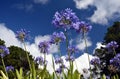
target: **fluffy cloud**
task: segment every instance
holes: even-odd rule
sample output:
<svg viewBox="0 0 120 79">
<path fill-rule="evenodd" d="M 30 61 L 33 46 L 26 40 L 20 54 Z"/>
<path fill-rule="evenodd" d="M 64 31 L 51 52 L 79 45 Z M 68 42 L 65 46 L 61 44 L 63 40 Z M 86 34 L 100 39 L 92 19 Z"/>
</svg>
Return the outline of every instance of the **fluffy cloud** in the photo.
<svg viewBox="0 0 120 79">
<path fill-rule="evenodd" d="M 6 28 L 4 23 L 1 23 L 0 26 L 0 39 L 4 40 L 6 45 L 9 46 L 11 45 L 20 46 L 20 42 L 16 39 L 15 33 L 11 30 L 7 28 Z"/>
<path fill-rule="evenodd" d="M 96 47 L 96 49 L 100 49 L 101 47 L 105 47 L 105 45 L 101 45 L 103 44 L 101 42 L 97 42 Z"/>
<path fill-rule="evenodd" d="M 48 3 L 49 0 L 34 0 L 34 3 L 40 4 L 44 4 Z"/>
<path fill-rule="evenodd" d="M 85 50 L 86 46 L 85 44 L 85 40 L 81 38 L 78 38 L 77 43 L 77 48 L 80 50 Z M 87 48 L 88 46 L 89 48 L 92 44 L 92 43 L 89 38 L 88 36 L 86 39 Z"/>
<path fill-rule="evenodd" d="M 89 67 L 88 54 L 90 58 L 90 61 L 93 57 L 93 56 L 86 53 L 85 53 L 79 57 L 74 61 L 74 65 L 75 69 L 78 69 L 80 73 L 83 73 L 83 69 L 88 69 Z"/>
<path fill-rule="evenodd" d="M 91 20 L 91 22 L 102 24 L 107 24 L 109 20 L 114 18 L 120 16 L 120 9 L 119 11 L 120 5 L 119 6 L 120 0 L 108 0 L 110 1 L 106 0 L 74 0 L 75 4 L 76 2 L 76 7 L 79 9 L 87 9 L 89 5 L 97 7 L 96 8 L 96 10 L 95 10 L 93 15 L 90 17 L 89 16 L 89 20 Z"/>
</svg>

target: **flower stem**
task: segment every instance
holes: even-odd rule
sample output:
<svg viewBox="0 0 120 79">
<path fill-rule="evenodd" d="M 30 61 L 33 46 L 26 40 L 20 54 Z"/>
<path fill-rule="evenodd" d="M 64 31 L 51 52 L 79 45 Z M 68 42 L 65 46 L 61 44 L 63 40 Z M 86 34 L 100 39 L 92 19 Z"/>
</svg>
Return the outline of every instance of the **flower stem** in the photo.
<svg viewBox="0 0 120 79">
<path fill-rule="evenodd" d="M 71 78 L 69 79 L 74 79 L 72 78 L 73 76 L 72 75 L 73 71 L 72 66 L 72 62 L 69 60 L 70 68 L 70 72 Z M 67 30 L 65 30 L 66 42 L 66 46 L 68 50 L 68 43 L 69 45 L 68 40 Z M 68 54 L 69 59 L 70 59 L 70 51 L 69 53 L 67 50 Z"/>
<path fill-rule="evenodd" d="M 26 45 L 24 41 L 23 42 L 24 47 L 26 54 L 27 58 L 30 70 L 30 72 L 32 72 L 32 68 L 31 67 L 29 55 L 28 56 Z"/>
<path fill-rule="evenodd" d="M 116 52 L 114 47 L 113 50 L 115 56 L 116 54 Z"/>
<path fill-rule="evenodd" d="M 87 44 L 87 40 L 86 37 L 85 32 L 83 32 L 83 36 L 85 43 L 85 48 L 86 46 L 85 51 L 87 53 L 88 57 L 89 66 L 90 70 L 90 78 L 92 78 L 91 73 L 91 69 L 90 62 L 90 58 L 88 52 Z"/>
<path fill-rule="evenodd" d="M 7 77 L 8 77 L 8 76 L 5 66 L 3 58 L 2 57 L 2 62 L 5 73 Z"/>
</svg>

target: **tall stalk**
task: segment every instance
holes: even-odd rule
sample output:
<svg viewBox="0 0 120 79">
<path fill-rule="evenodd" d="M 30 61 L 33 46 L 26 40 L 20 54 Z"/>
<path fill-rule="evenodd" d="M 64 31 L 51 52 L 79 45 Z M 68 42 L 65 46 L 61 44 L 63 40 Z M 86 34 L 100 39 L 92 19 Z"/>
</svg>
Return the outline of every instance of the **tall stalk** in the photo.
<svg viewBox="0 0 120 79">
<path fill-rule="evenodd" d="M 66 46 L 68 50 L 68 43 L 69 45 L 68 37 L 67 30 L 65 30 L 66 42 Z M 73 79 L 72 76 L 73 71 L 72 68 L 72 63 L 74 62 L 69 61 L 70 67 L 70 71 L 71 79 Z M 69 53 L 67 50 L 68 54 L 69 60 L 70 58 L 70 51 Z"/>
<path fill-rule="evenodd" d="M 31 67 L 29 55 L 28 56 L 26 45 L 24 41 L 22 41 L 24 46 L 24 48 L 26 55 L 28 62 L 30 70 L 31 73 L 32 71 L 32 67 Z"/>
<path fill-rule="evenodd" d="M 85 30 L 83 33 L 83 37 L 85 44 L 85 52 L 86 52 L 88 56 L 88 60 L 90 71 L 90 79 L 92 78 L 91 72 L 90 59 L 88 51 L 87 41 L 86 36 Z"/>
<path fill-rule="evenodd" d="M 8 77 L 8 74 L 6 70 L 5 64 L 3 58 L 4 57 L 1 57 L 4 70 L 7 77 Z"/>
</svg>

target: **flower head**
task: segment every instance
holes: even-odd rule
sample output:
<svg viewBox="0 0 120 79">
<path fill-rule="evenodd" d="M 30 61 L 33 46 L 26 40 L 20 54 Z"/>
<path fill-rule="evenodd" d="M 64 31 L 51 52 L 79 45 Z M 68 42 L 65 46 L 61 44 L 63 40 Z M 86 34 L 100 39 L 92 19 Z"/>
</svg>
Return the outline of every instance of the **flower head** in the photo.
<svg viewBox="0 0 120 79">
<path fill-rule="evenodd" d="M 117 69 L 120 70 L 120 58 L 118 53 L 114 58 L 110 59 L 110 65 L 111 65 Z"/>
<path fill-rule="evenodd" d="M 29 35 L 29 31 L 24 30 L 26 29 L 22 29 L 19 31 L 17 31 L 16 35 L 16 39 L 17 37 L 20 41 L 24 41 L 24 40 L 29 38 L 30 36 Z"/>
<path fill-rule="evenodd" d="M 15 70 L 14 69 L 14 67 L 10 65 L 11 66 L 7 66 L 6 69 L 7 72 Z"/>
<path fill-rule="evenodd" d="M 94 58 L 89 62 L 93 65 L 99 65 L 100 63 L 100 59 L 98 58 Z"/>
<path fill-rule="evenodd" d="M 75 53 L 79 51 L 77 47 L 73 46 L 68 46 L 68 51 L 70 54 Z"/>
<path fill-rule="evenodd" d="M 10 54 L 9 49 L 7 47 L 0 45 L 0 56 L 3 57 L 6 55 Z"/>
<path fill-rule="evenodd" d="M 62 70 L 62 68 L 58 68 L 58 70 L 57 68 L 55 72 L 57 72 L 55 73 L 61 74 Z"/>
<path fill-rule="evenodd" d="M 63 32 L 57 33 L 55 31 L 51 37 L 51 41 L 49 41 L 53 44 L 58 44 L 60 42 L 65 40 L 66 38 Z"/>
<path fill-rule="evenodd" d="M 35 62 L 41 65 L 45 64 L 44 63 L 44 61 L 43 57 L 39 56 L 41 57 L 36 57 L 35 61 L 37 61 Z"/>
<path fill-rule="evenodd" d="M 44 42 L 40 42 L 38 46 L 40 50 L 40 52 L 45 54 L 46 52 L 48 55 L 49 51 L 50 46 L 48 45 L 50 45 L 49 42 L 45 41 Z"/>
<path fill-rule="evenodd" d="M 60 64 L 63 63 L 63 59 L 57 56 L 55 58 L 55 62 L 56 64 Z"/>
<path fill-rule="evenodd" d="M 63 10 L 60 12 L 56 12 L 54 16 L 54 20 L 52 22 L 55 26 L 59 28 L 60 27 L 65 28 L 63 29 L 68 29 L 72 28 L 72 24 L 77 21 L 79 21 L 79 20 L 75 13 L 69 8 L 68 8 L 64 10 Z"/>
<path fill-rule="evenodd" d="M 75 59 L 76 58 L 72 55 L 68 56 L 67 54 L 65 60 L 68 61 L 74 61 Z"/>
<path fill-rule="evenodd" d="M 84 32 L 85 33 L 91 30 L 92 28 L 92 26 L 87 23 L 83 21 L 79 21 L 73 24 L 73 28 L 78 32 Z"/>
<path fill-rule="evenodd" d="M 106 45 L 106 48 L 110 49 L 113 48 L 111 49 L 115 48 L 119 48 L 117 47 L 119 46 L 116 41 L 112 41 Z"/>
</svg>

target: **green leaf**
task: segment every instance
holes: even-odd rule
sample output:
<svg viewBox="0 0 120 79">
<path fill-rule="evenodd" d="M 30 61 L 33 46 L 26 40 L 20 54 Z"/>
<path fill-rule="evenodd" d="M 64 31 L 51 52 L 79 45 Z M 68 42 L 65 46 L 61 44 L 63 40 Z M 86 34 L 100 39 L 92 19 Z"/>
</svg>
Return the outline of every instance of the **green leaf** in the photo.
<svg viewBox="0 0 120 79">
<path fill-rule="evenodd" d="M 102 79 L 106 79 L 105 73 L 104 75 L 103 73 Z"/>
<path fill-rule="evenodd" d="M 18 79 L 22 79 L 23 77 L 23 70 L 24 69 L 20 68 L 20 73 L 16 68 L 16 74 Z"/>
<path fill-rule="evenodd" d="M 32 75 L 33 79 L 36 79 L 36 71 L 34 62 L 33 61 L 31 67 L 32 65 Z"/>
<path fill-rule="evenodd" d="M 78 70 L 75 70 L 73 75 L 73 79 L 80 79 L 80 72 L 79 74 Z"/>
</svg>

